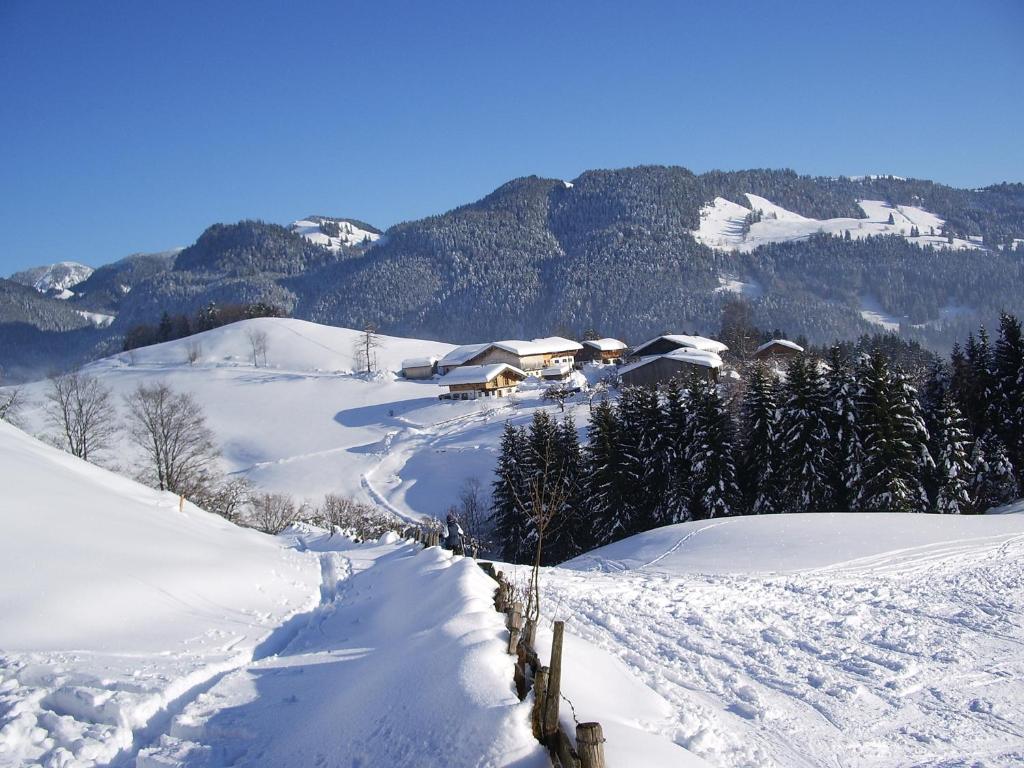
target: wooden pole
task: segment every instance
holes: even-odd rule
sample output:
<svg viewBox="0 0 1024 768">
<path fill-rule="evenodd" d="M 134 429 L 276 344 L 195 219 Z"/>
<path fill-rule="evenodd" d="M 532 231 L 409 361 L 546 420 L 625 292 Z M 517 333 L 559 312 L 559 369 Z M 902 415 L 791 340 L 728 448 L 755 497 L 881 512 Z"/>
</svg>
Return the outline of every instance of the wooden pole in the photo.
<svg viewBox="0 0 1024 768">
<path fill-rule="evenodd" d="M 508 652 L 511 655 L 517 655 L 517 648 L 521 633 L 522 623 L 522 602 L 516 602 L 513 606 L 508 621 L 508 626 L 510 634 Z"/>
<path fill-rule="evenodd" d="M 525 628 L 524 632 L 523 641 L 530 650 L 535 648 L 536 644 L 535 640 L 536 634 L 536 622 L 532 619 L 528 619 L 525 624 Z"/>
<path fill-rule="evenodd" d="M 583 768 L 606 768 L 604 752 L 604 740 L 602 726 L 598 722 L 577 723 L 576 736 L 577 751 Z"/>
<path fill-rule="evenodd" d="M 548 667 L 541 667 L 535 672 L 533 689 L 534 693 L 533 709 L 531 718 L 535 737 L 541 740 L 543 737 L 543 715 L 547 691 Z"/>
<path fill-rule="evenodd" d="M 561 666 L 564 626 L 564 621 L 555 621 L 554 626 L 551 655 L 547 684 L 547 692 L 545 704 L 543 723 L 543 732 L 545 737 L 552 736 L 559 728 L 559 706 Z"/>
</svg>

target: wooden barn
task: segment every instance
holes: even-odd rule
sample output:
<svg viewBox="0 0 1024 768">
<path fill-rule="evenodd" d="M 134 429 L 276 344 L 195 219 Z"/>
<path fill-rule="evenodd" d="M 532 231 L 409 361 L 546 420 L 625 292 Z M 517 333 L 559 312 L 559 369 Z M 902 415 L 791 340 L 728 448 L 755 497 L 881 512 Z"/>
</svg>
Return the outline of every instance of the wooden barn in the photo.
<svg viewBox="0 0 1024 768">
<path fill-rule="evenodd" d="M 445 375 L 461 366 L 478 364 L 478 359 L 491 347 L 490 343 L 481 343 L 459 346 L 447 353 L 437 364 L 438 373 Z"/>
<path fill-rule="evenodd" d="M 483 397 L 505 397 L 515 392 L 518 386 L 526 377 L 526 372 L 505 363 L 463 366 L 449 373 L 439 381 L 440 385 L 448 388 L 448 392 L 441 394 L 438 399 L 447 400 L 473 400 Z"/>
<path fill-rule="evenodd" d="M 473 364 L 505 363 L 527 372 L 539 371 L 552 366 L 563 364 L 573 365 L 577 354 L 583 347 L 577 342 L 560 337 L 549 337 L 530 341 L 520 340 L 504 340 L 491 343 L 485 351 L 471 360 Z"/>
<path fill-rule="evenodd" d="M 784 362 L 803 353 L 804 349 L 799 345 L 786 339 L 773 339 L 759 346 L 754 353 L 754 358 L 758 360 L 767 361 L 775 361 Z"/>
<path fill-rule="evenodd" d="M 670 334 L 657 337 L 641 344 L 632 350 L 629 354 L 629 359 L 638 359 L 654 355 L 661 355 L 682 349 L 690 349 L 714 353 L 719 355 L 728 350 L 728 346 L 719 341 L 704 337 L 692 335 L 674 334 Z"/>
<path fill-rule="evenodd" d="M 402 376 L 407 379 L 428 379 L 434 376 L 437 372 L 437 368 L 438 358 L 431 356 L 426 357 L 407 359 L 402 361 L 401 370 Z"/>
<path fill-rule="evenodd" d="M 690 348 L 679 348 L 669 353 L 644 357 L 621 368 L 620 373 L 622 384 L 626 386 L 638 386 L 655 387 L 666 384 L 674 378 L 684 380 L 695 375 L 704 376 L 712 380 L 717 380 L 719 369 L 724 365 L 718 353 Z"/>
<path fill-rule="evenodd" d="M 582 349 L 576 356 L 576 362 L 608 364 L 618 362 L 624 358 L 628 348 L 625 343 L 613 338 L 604 338 L 600 339 L 590 339 L 582 341 Z"/>
</svg>

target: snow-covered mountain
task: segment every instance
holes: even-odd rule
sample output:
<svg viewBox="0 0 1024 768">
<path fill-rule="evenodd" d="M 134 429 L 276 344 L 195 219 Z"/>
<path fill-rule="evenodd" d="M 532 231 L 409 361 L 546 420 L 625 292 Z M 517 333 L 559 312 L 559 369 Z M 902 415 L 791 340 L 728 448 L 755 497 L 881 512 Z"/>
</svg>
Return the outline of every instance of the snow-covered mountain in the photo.
<svg viewBox="0 0 1024 768">
<path fill-rule="evenodd" d="M 68 299 L 75 295 L 71 289 L 89 278 L 95 270 L 91 267 L 73 261 L 63 261 L 54 264 L 32 268 L 11 275 L 11 280 L 34 288 L 41 293 L 61 299 Z"/>
</svg>

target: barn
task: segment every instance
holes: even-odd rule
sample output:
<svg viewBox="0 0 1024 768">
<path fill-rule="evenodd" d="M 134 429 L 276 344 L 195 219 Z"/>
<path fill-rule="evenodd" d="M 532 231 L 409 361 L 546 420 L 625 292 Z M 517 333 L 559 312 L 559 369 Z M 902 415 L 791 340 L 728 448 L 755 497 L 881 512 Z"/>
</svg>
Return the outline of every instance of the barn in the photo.
<svg viewBox="0 0 1024 768">
<path fill-rule="evenodd" d="M 783 362 L 792 358 L 798 356 L 804 352 L 804 348 L 796 343 L 783 339 L 773 339 L 757 347 L 754 353 L 754 358 L 758 360 L 767 361 L 778 361 Z"/>
<path fill-rule="evenodd" d="M 401 366 L 401 372 L 403 377 L 407 379 L 428 379 L 435 375 L 437 371 L 438 358 L 431 356 L 403 360 Z"/>
<path fill-rule="evenodd" d="M 679 348 L 665 354 L 646 356 L 621 368 L 620 373 L 622 384 L 626 386 L 639 386 L 656 387 L 667 383 L 673 379 L 686 379 L 695 375 L 706 377 L 711 380 L 717 380 L 718 372 L 723 364 L 721 357 L 715 352 L 689 348 Z"/>
</svg>

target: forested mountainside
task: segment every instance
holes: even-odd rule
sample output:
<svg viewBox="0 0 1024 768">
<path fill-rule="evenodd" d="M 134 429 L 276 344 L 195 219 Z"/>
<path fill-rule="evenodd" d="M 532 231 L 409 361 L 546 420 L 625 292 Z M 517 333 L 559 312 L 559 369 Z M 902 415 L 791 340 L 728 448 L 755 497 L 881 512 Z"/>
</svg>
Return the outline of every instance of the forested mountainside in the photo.
<svg viewBox="0 0 1024 768">
<path fill-rule="evenodd" d="M 581 334 L 591 328 L 632 341 L 663 331 L 716 332 L 723 300 L 738 292 L 750 300 L 755 322 L 821 343 L 889 328 L 941 350 L 981 323 L 995 324 L 999 311 L 1024 311 L 1024 184 L 1001 184 L 971 191 L 897 177 L 820 178 L 775 169 L 695 174 L 677 166 L 588 171 L 571 182 L 531 177 L 511 181 L 479 201 L 436 216 L 396 225 L 383 234 L 359 220 L 311 216 L 288 227 L 256 221 L 212 225 L 193 245 L 179 252 L 131 257 L 99 269 L 76 287 L 67 307 L 117 315 L 109 329 L 86 329 L 67 358 L 109 348 L 135 324 L 156 322 L 163 313 L 191 313 L 210 303 L 270 303 L 302 319 L 355 328 L 371 322 L 387 333 L 463 343 L 502 337 Z M 723 205 L 748 215 L 723 222 L 730 237 L 745 237 L 743 248 L 720 247 L 698 235 L 711 212 Z M 3 352 L 9 371 L 26 355 L 39 356 L 7 334 Z M 778 219 L 797 235 L 762 239 L 755 236 L 767 219 Z"/>
</svg>

